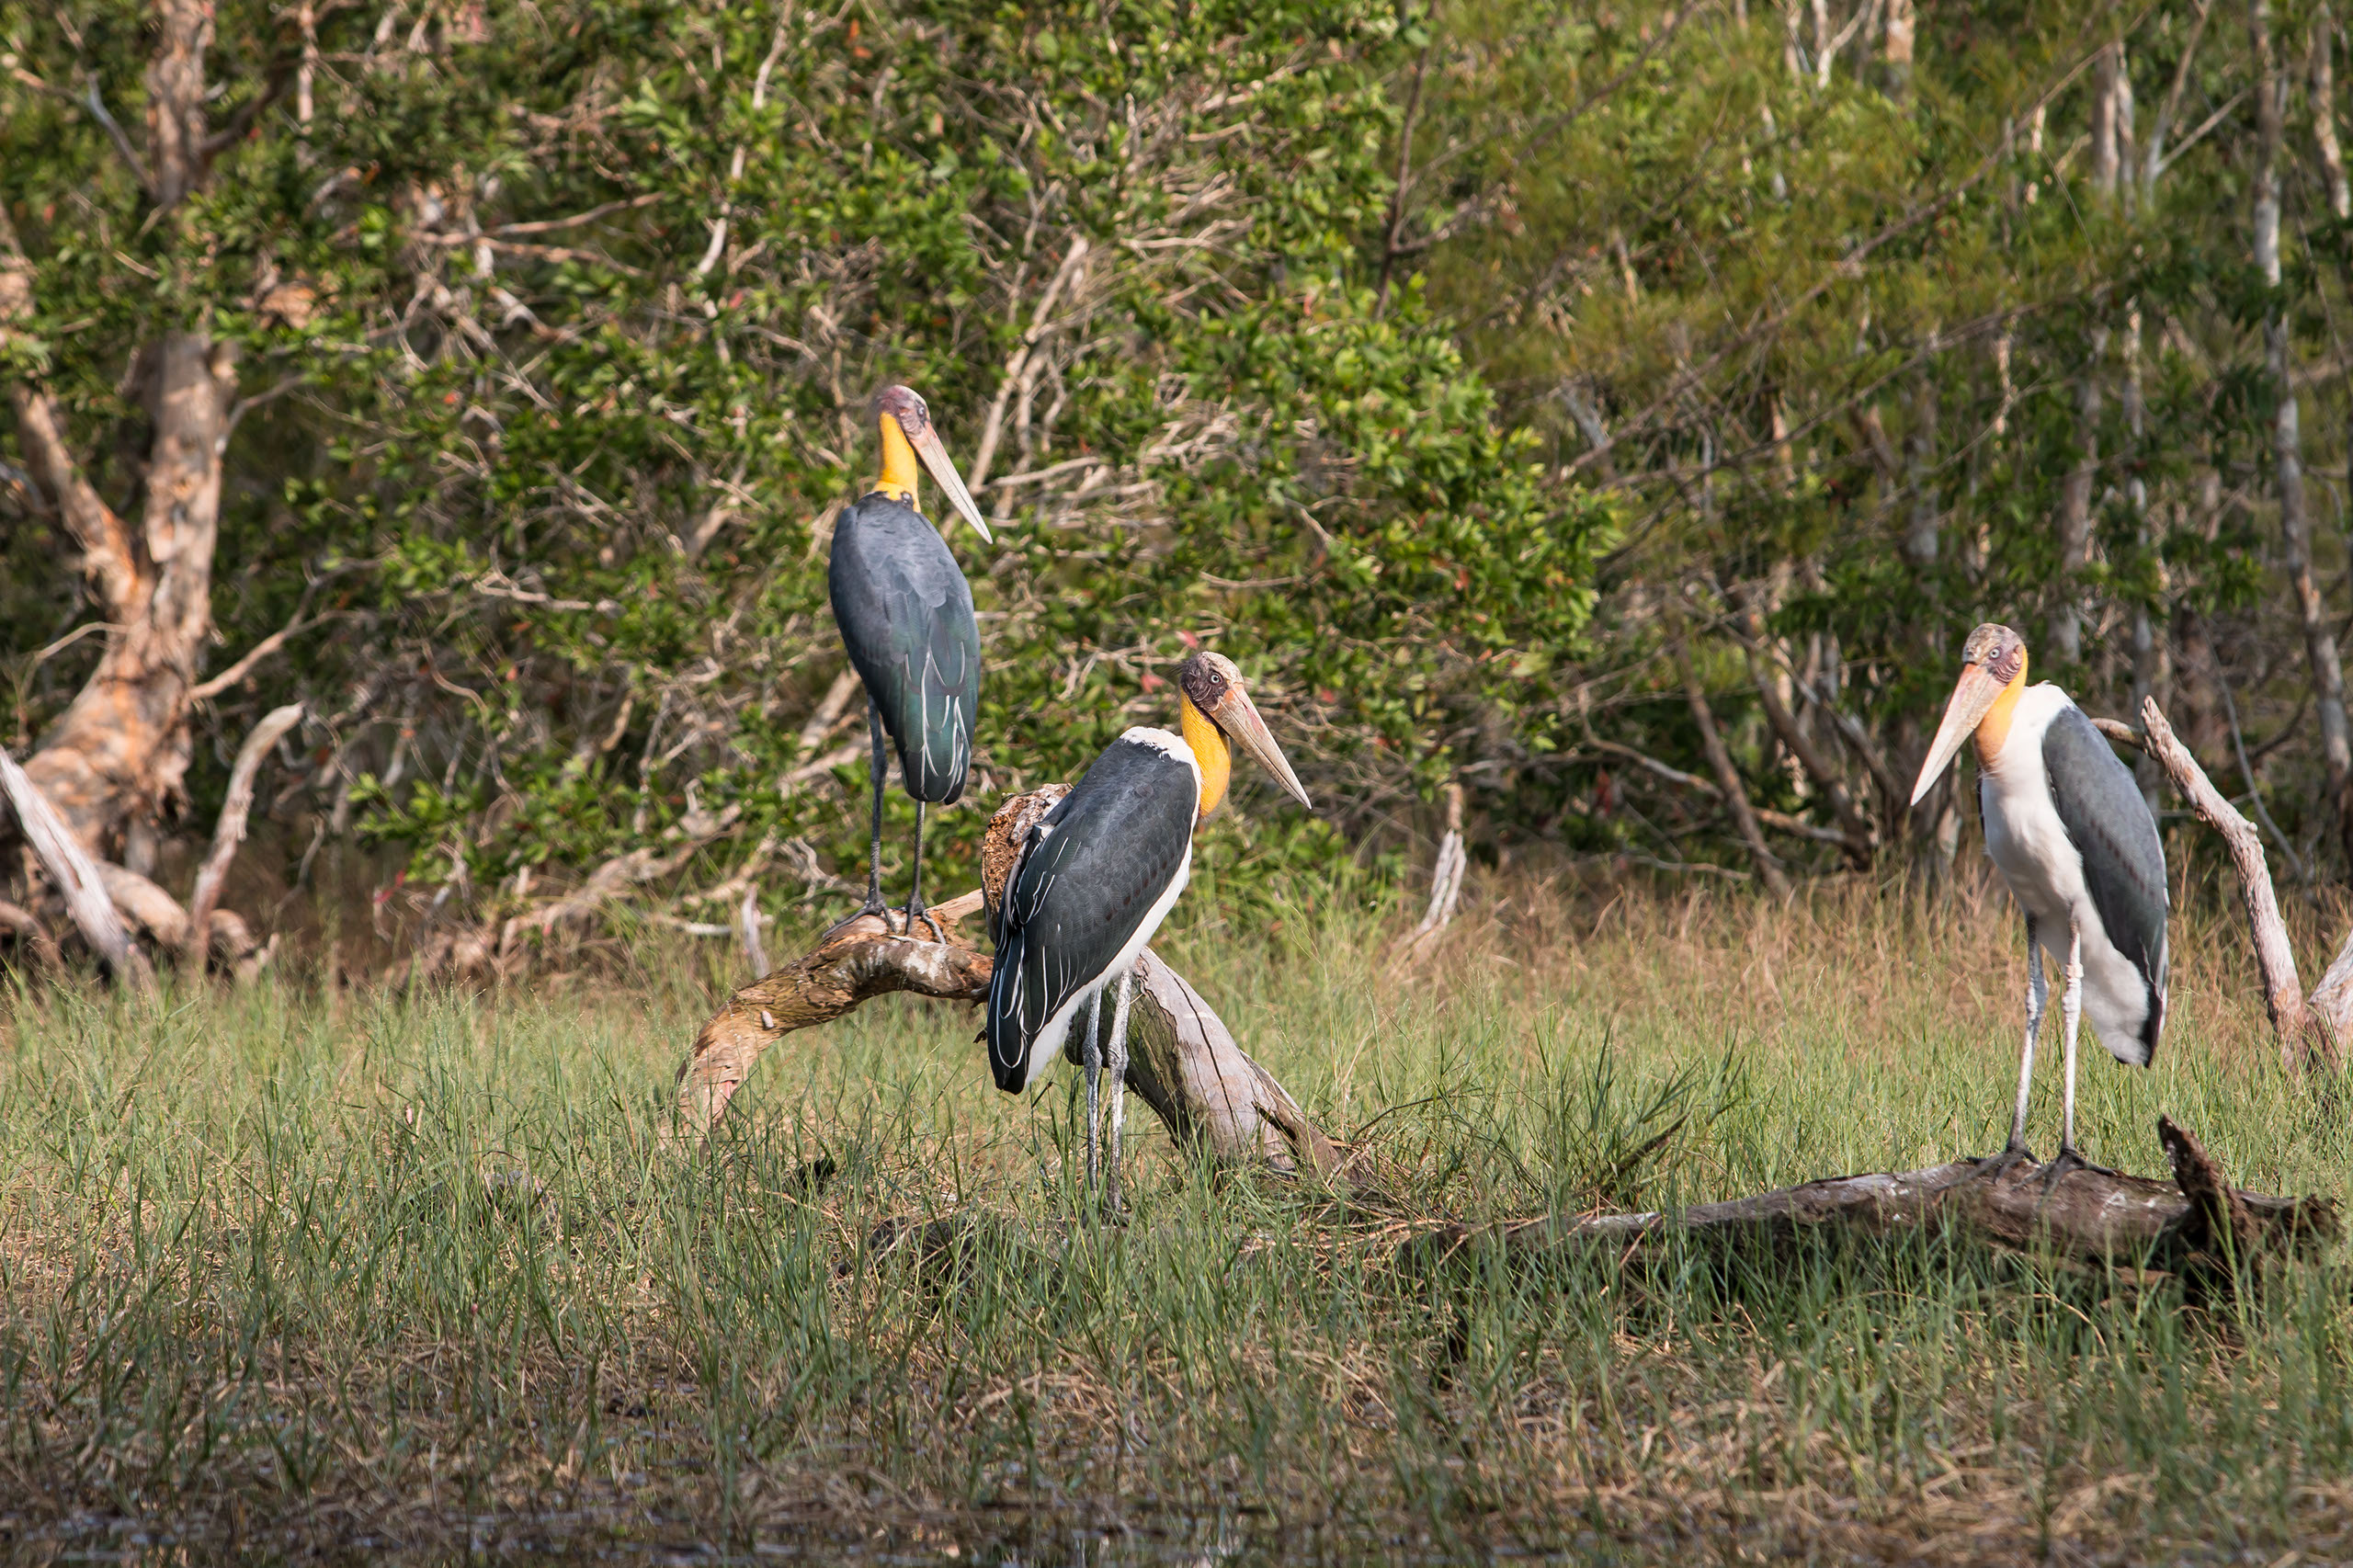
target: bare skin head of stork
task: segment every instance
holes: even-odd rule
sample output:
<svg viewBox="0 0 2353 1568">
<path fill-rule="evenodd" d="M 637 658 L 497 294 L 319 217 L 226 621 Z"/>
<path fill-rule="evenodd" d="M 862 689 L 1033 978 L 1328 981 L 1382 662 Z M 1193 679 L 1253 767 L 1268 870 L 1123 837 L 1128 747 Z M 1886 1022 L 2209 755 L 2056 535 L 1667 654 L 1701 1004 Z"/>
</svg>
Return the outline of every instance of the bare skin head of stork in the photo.
<svg viewBox="0 0 2353 1568">
<path fill-rule="evenodd" d="M 1304 806 L 1313 811 L 1313 802 L 1251 701 L 1237 665 L 1222 654 L 1201 650 L 1189 656 L 1177 672 L 1181 729 L 1202 773 L 1198 820 L 1206 820 L 1222 803 L 1231 780 L 1232 743 L 1238 743 Z"/>
<path fill-rule="evenodd" d="M 2023 637 L 2006 625 L 1988 623 L 1976 627 L 1964 643 L 1961 672 L 1916 781 L 1911 804 L 1917 805 L 1955 756 L 1963 742 L 1973 734 L 1979 739 L 1981 756 L 2000 745 L 2002 729 L 2006 705 L 2014 705 L 2026 682 L 2028 657 Z"/>
<path fill-rule="evenodd" d="M 932 424 L 925 399 L 905 385 L 889 385 L 875 395 L 871 411 L 879 425 L 882 452 L 882 469 L 874 489 L 913 505 L 916 493 L 918 458 L 948 496 L 957 511 L 984 541 L 994 542 L 989 528 Z"/>
</svg>

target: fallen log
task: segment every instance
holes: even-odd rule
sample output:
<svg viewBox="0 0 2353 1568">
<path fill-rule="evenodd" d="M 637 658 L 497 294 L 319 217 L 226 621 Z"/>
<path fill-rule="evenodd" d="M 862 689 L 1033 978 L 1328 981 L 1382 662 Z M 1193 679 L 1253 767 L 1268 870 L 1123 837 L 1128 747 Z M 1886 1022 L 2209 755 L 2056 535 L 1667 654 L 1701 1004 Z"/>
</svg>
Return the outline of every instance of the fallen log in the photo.
<svg viewBox="0 0 2353 1568">
<path fill-rule="evenodd" d="M 1805 1239 L 1887 1239 L 1907 1233 L 1940 1233 L 2086 1266 L 2121 1265 L 2210 1282 L 2316 1251 L 2341 1234 L 2338 1207 L 2332 1199 L 2276 1197 L 2234 1189 L 2195 1136 L 2162 1117 L 2157 1128 L 2174 1169 L 2171 1182 L 2085 1169 L 2071 1171 L 2045 1188 L 2046 1167 L 2029 1159 L 1991 1175 L 1981 1174 L 1988 1162 L 1964 1158 L 1920 1170 L 1835 1177 L 1679 1211 L 1544 1218 L 1485 1227 L 1450 1226 L 1411 1238 L 1399 1248 L 1400 1267 L 1421 1272 L 1477 1248 L 1497 1247 L 1513 1259 L 1609 1256 L 1633 1261 L 1659 1249 L 1704 1243 L 1734 1256 L 1778 1256 Z"/>
<path fill-rule="evenodd" d="M 677 1076 L 679 1130 L 698 1139 L 707 1137 L 763 1053 L 787 1034 L 829 1022 L 878 996 L 903 992 L 945 1001 L 977 1003 L 985 997 L 994 965 L 976 942 L 971 916 L 993 909 L 1029 828 L 1066 791 L 1056 786 L 1008 801 L 991 821 L 982 849 L 983 887 L 930 910 L 949 938 L 942 943 L 901 930 L 892 916 L 857 915 L 834 926 L 808 951 L 738 991 L 703 1025 Z M 1137 962 L 1129 1028 L 1128 1085 L 1163 1121 L 1178 1145 L 1223 1165 L 1331 1177 L 1340 1170 L 1339 1151 L 1274 1077 L 1244 1052 L 1209 1003 L 1159 957 L 1147 949 Z M 1064 1054 L 1074 1064 L 1080 1049 L 1074 1033 Z"/>
</svg>

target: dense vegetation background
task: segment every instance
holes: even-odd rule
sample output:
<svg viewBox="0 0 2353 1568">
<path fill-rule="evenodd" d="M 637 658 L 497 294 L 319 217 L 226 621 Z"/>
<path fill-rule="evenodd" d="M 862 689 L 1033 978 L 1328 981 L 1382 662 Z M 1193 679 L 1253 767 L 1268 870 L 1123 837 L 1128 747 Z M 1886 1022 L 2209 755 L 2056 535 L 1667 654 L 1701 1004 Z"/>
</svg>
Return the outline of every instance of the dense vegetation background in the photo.
<svg viewBox="0 0 2353 1568">
<path fill-rule="evenodd" d="M 0 664 L 10 678 L 0 745 L 38 754 L 124 643 L 72 488 L 133 519 L 166 579 L 159 480 L 179 347 L 195 345 L 222 394 L 214 551 L 184 770 L 87 818 L 95 848 L 169 883 L 174 841 L 208 834 L 238 744 L 267 710 L 305 703 L 259 802 L 294 889 L 324 887 L 347 844 L 385 845 L 406 860 L 392 906 L 506 928 L 510 953 L 599 867 L 597 899 L 717 922 L 748 887 L 772 910 L 838 896 L 860 859 L 863 728 L 824 601 L 827 529 L 874 466 L 865 399 L 894 379 L 923 391 L 1001 541 L 959 537 L 988 653 L 977 786 L 939 831 L 946 888 L 1001 792 L 1074 774 L 1119 727 L 1165 718 L 1172 665 L 1206 640 L 1242 663 L 1324 814 L 1231 812 L 1206 855 L 1241 890 L 1291 869 L 1392 870 L 1439 784 L 1465 784 L 1482 850 L 1779 880 L 1844 868 L 1936 876 L 1971 818 L 1950 787 L 1908 812 L 1909 783 L 1968 626 L 2002 618 L 2096 714 L 2158 698 L 2215 778 L 2259 812 L 2291 878 L 2342 878 L 2353 798 L 2335 637 L 2346 614 L 2347 196 L 2326 6 L 1834 4 L 1142 4 L 742 6 L 465 0 L 0 5 Z"/>
</svg>

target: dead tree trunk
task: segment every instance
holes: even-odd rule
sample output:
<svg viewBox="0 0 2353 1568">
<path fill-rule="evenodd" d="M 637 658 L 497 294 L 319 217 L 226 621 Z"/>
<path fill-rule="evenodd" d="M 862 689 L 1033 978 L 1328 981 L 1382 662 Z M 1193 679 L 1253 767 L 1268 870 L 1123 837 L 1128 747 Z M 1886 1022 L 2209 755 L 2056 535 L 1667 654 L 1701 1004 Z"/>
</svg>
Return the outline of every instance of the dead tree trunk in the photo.
<svg viewBox="0 0 2353 1568">
<path fill-rule="evenodd" d="M 2174 1169 L 2171 1183 L 2079 1169 L 2045 1189 L 2044 1168 L 2026 1161 L 1991 1176 L 1980 1176 L 1981 1161 L 1965 1158 L 1926 1169 L 1833 1178 L 1686 1210 L 1541 1219 L 1481 1229 L 1451 1227 L 1413 1238 L 1400 1251 L 1401 1265 L 1422 1271 L 1471 1246 L 1496 1246 L 1518 1258 L 1602 1256 L 1635 1263 L 1665 1248 L 1708 1244 L 1728 1256 L 1777 1256 L 1806 1237 L 1881 1240 L 1908 1232 L 1944 1231 L 2003 1248 L 2037 1251 L 2079 1266 L 2142 1267 L 2176 1275 L 2195 1285 L 2231 1287 L 2242 1267 L 2253 1271 L 2274 1260 L 2311 1253 L 2340 1233 L 2337 1205 L 2327 1198 L 2284 1199 L 2234 1189 L 2193 1135 L 2161 1118 L 2158 1131 Z"/>
<path fill-rule="evenodd" d="M 971 916 L 993 908 L 1029 827 L 1066 790 L 1055 786 L 1006 801 L 990 823 L 983 853 L 983 887 L 931 910 L 949 934 L 944 944 L 895 933 L 882 917 L 860 915 L 830 929 L 813 949 L 737 992 L 704 1024 L 677 1075 L 678 1117 L 681 1129 L 698 1139 L 708 1135 L 766 1051 L 789 1033 L 832 1021 L 878 995 L 904 992 L 946 1001 L 977 1003 L 985 997 L 994 965 L 966 930 Z M 1274 1077 L 1245 1054 L 1206 1001 L 1149 949 L 1139 960 L 1130 1017 L 1128 1084 L 1163 1120 L 1180 1147 L 1199 1151 L 1220 1164 L 1329 1177 L 1341 1166 L 1336 1148 Z M 1077 1062 L 1075 1035 L 1064 1053 Z"/>
<path fill-rule="evenodd" d="M 142 351 L 133 369 L 152 421 L 143 507 L 135 526 L 105 501 L 88 477 L 58 403 L 39 376 L 17 379 L 9 392 L 24 460 L 40 496 L 79 551 L 108 631 L 104 652 L 85 686 L 27 764 L 28 773 L 82 846 L 146 876 L 153 869 L 156 824 L 183 800 L 190 755 L 190 694 L 211 627 L 210 592 L 222 483 L 222 456 L 237 392 L 234 347 L 199 326 L 167 333 Z M 147 146 L 142 161 L 121 143 L 161 222 L 209 178 L 207 52 L 214 31 L 210 0 L 158 0 L 154 52 L 147 71 Z M 0 212 L 0 343 L 33 312 L 32 268 L 6 214 Z"/>
</svg>

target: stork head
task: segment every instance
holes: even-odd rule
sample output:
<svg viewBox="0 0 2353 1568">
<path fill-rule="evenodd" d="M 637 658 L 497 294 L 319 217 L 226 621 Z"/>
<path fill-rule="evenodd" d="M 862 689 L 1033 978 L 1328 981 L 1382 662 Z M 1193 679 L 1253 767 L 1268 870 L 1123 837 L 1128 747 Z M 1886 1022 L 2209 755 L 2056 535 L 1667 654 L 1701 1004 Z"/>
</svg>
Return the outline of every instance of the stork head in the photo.
<svg viewBox="0 0 2353 1568">
<path fill-rule="evenodd" d="M 880 428 L 884 463 L 875 489 L 913 504 L 915 494 L 918 456 L 961 517 L 986 541 L 994 542 L 989 529 L 933 426 L 924 399 L 906 385 L 892 385 L 884 388 L 873 398 L 870 411 Z"/>
<path fill-rule="evenodd" d="M 1312 801 L 1253 705 L 1237 665 L 1222 654 L 1201 650 L 1188 658 L 1178 671 L 1181 727 L 1203 771 L 1199 817 L 1206 818 L 1222 801 L 1231 777 L 1231 743 L 1239 743 L 1300 802 L 1313 811 Z"/>
<path fill-rule="evenodd" d="M 1984 743 L 1980 728 L 1999 704 L 2014 700 L 2025 683 L 2028 659 L 2023 637 L 2008 626 L 1987 622 L 1973 629 L 1963 645 L 1961 672 L 1915 784 L 1911 802 L 1915 806 L 1950 763 L 1963 741 L 1973 733 L 1981 733 L 1981 755 L 1986 744 L 1998 744 L 1998 738 Z"/>
</svg>

